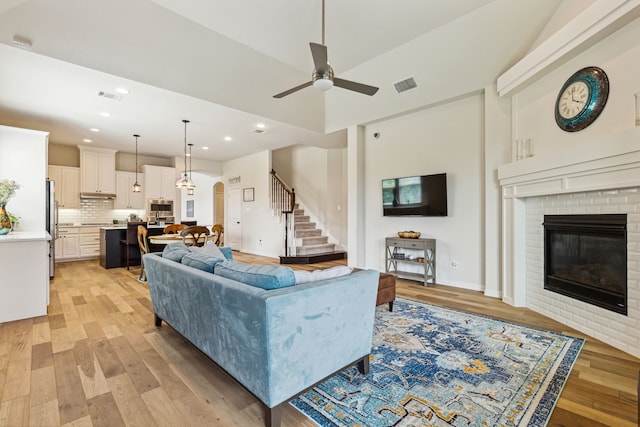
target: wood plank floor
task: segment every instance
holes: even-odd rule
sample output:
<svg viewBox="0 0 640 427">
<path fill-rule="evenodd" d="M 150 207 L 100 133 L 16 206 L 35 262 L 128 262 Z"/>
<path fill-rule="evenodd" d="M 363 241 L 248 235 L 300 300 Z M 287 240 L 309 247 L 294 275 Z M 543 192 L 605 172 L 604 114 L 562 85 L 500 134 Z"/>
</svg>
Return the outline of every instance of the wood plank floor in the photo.
<svg viewBox="0 0 640 427">
<path fill-rule="evenodd" d="M 51 300 L 48 316 L 0 324 L 0 426 L 213 426 L 264 426 L 264 408 L 255 398 L 168 326 L 154 327 L 147 285 L 137 282 L 139 270 L 114 269 L 104 270 L 96 260 L 57 264 L 56 278 L 51 283 Z M 637 425 L 637 385 L 640 360 L 527 309 L 516 309 L 479 293 L 438 285 L 426 288 L 414 282 L 399 280 L 397 295 L 581 337 L 587 340 L 552 416 L 549 426 L 610 426 L 621 427 Z M 283 427 L 315 426 L 305 417 L 290 406 L 283 414 Z M 235 253 L 237 261 L 259 264 L 277 264 L 279 260 Z M 334 261 L 322 264 L 291 266 L 297 269 L 323 268 L 345 262 Z"/>
</svg>

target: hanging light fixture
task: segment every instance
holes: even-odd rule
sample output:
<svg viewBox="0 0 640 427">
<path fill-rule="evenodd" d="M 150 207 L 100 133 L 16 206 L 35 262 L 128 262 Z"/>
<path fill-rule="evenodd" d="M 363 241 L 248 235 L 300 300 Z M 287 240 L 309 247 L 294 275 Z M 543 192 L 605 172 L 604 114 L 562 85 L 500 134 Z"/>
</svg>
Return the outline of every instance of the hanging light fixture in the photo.
<svg viewBox="0 0 640 427">
<path fill-rule="evenodd" d="M 193 144 L 189 142 L 188 147 L 189 145 L 189 179 L 191 182 L 191 186 L 187 187 L 187 195 L 194 195 L 194 190 L 196 186 L 195 185 L 192 180 L 192 148 Z"/>
<path fill-rule="evenodd" d="M 189 122 L 189 120 L 182 120 L 185 128 L 184 133 L 184 172 L 179 179 L 175 181 L 176 188 L 182 189 L 184 188 L 188 188 L 193 186 L 193 182 L 189 178 L 187 174 L 187 125 Z"/>
<path fill-rule="evenodd" d="M 141 136 L 137 134 L 134 134 L 135 139 L 136 143 L 135 162 L 135 167 L 136 177 L 135 182 L 133 185 L 132 191 L 136 193 L 142 192 L 141 191 L 141 186 L 138 182 L 138 138 Z"/>
</svg>

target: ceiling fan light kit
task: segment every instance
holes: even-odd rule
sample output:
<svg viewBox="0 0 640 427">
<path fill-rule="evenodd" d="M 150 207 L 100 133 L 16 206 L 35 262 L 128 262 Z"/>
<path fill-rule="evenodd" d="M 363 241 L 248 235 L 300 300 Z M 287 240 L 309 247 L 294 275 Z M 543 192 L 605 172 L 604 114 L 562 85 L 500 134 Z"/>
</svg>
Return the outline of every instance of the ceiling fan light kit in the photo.
<svg viewBox="0 0 640 427">
<path fill-rule="evenodd" d="M 302 89 L 312 85 L 317 89 L 325 92 L 334 86 L 372 96 L 378 91 L 377 87 L 371 86 L 334 77 L 334 72 L 327 59 L 327 48 L 325 44 L 325 1 L 322 2 L 322 44 L 310 43 L 310 48 L 314 63 L 314 69 L 311 82 L 304 83 L 281 93 L 274 95 L 274 98 L 281 98 Z"/>
</svg>

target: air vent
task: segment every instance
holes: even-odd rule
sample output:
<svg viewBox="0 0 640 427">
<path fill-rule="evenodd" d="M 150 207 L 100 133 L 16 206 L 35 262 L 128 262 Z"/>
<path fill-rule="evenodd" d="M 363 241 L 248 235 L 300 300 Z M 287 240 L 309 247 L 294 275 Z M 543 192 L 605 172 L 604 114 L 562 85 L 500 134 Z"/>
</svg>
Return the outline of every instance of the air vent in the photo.
<svg viewBox="0 0 640 427">
<path fill-rule="evenodd" d="M 123 97 L 122 95 L 115 94 L 102 91 L 100 91 L 99 93 L 98 91 L 98 96 L 117 101 L 121 101 Z"/>
<path fill-rule="evenodd" d="M 253 132 L 258 134 L 262 134 L 266 132 L 266 130 L 264 129 L 254 129 Z"/>
<path fill-rule="evenodd" d="M 413 89 L 417 87 L 417 83 L 413 77 L 410 77 L 406 79 L 395 83 L 394 82 L 394 87 L 398 93 L 401 93 L 408 90 Z"/>
</svg>

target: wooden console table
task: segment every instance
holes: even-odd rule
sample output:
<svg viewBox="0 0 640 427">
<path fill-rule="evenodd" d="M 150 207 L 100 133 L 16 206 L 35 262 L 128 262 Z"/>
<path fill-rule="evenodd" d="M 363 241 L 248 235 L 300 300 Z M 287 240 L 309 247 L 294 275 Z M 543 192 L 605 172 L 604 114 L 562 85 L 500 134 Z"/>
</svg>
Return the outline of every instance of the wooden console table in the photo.
<svg viewBox="0 0 640 427">
<path fill-rule="evenodd" d="M 386 268 L 386 272 L 401 278 L 422 281 L 426 287 L 429 281 L 434 285 L 436 278 L 436 239 L 413 239 L 394 237 L 388 237 L 386 240 L 386 255 L 385 260 Z M 408 265 L 419 266 L 423 268 L 423 273 L 404 271 L 401 268 Z"/>
</svg>

